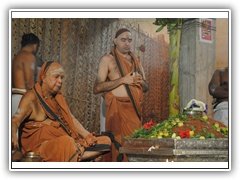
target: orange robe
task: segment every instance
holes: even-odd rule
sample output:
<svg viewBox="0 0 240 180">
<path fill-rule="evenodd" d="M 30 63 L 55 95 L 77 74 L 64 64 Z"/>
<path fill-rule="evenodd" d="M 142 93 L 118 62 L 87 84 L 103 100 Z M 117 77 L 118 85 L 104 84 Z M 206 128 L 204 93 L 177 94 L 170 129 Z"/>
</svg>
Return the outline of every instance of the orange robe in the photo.
<svg viewBox="0 0 240 180">
<path fill-rule="evenodd" d="M 22 130 L 22 134 L 21 138 L 22 148 L 23 153 L 31 151 L 36 152 L 39 154 L 43 161 L 56 161 L 54 162 L 63 161 L 77 161 L 78 156 L 82 155 L 87 144 L 85 140 L 78 133 L 74 124 L 71 113 L 66 101 L 60 91 L 55 97 L 54 97 L 59 106 L 55 107 L 52 99 L 50 98 L 46 99 L 45 102 L 56 115 L 62 119 L 67 128 L 69 133 L 64 130 L 58 121 L 57 121 L 43 108 L 48 118 L 52 120 L 51 124 L 47 124 L 43 120 L 42 122 L 30 121 L 26 122 Z M 42 68 L 40 72 L 39 80 L 34 87 L 36 91 L 34 91 L 37 97 L 37 93 L 43 98 L 41 86 L 42 79 L 47 70 L 45 69 L 46 63 L 45 63 Z M 108 144 L 108 140 L 104 137 L 97 137 L 97 144 Z M 39 103 L 41 104 L 38 98 L 37 98 Z"/>
<path fill-rule="evenodd" d="M 121 144 L 123 143 L 123 138 L 130 135 L 135 131 L 133 130 L 140 128 L 141 126 L 141 121 L 138 116 L 129 97 L 117 97 L 112 94 L 112 92 L 107 92 L 104 97 L 106 102 L 106 130 L 112 132 L 115 138 L 115 140 Z M 117 56 L 121 66 L 123 70 L 124 75 L 128 74 L 129 73 L 133 70 L 133 67 L 137 72 L 139 69 L 139 60 L 132 54 L 130 54 L 132 57 L 134 63 L 132 64 L 131 64 L 122 56 L 116 51 L 114 51 L 115 55 Z M 132 94 L 136 104 L 139 111 L 141 115 L 141 106 L 143 98 L 143 94 L 142 87 L 140 86 L 129 86 L 130 90 Z M 117 158 L 119 154 L 118 150 L 115 147 L 113 143 L 112 146 L 111 156 L 105 157 L 107 161 L 117 161 Z M 125 155 L 123 161 L 127 161 L 127 159 Z"/>
</svg>

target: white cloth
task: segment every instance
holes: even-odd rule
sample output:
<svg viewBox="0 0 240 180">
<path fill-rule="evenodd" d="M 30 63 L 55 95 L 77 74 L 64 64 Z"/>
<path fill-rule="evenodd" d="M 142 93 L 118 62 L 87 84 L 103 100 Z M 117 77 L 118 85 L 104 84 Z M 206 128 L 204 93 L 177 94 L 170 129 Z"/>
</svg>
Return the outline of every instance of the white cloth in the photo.
<svg viewBox="0 0 240 180">
<path fill-rule="evenodd" d="M 195 111 L 202 111 L 202 112 L 206 111 L 207 106 L 206 105 L 206 104 L 201 101 L 194 99 L 193 99 L 189 101 L 187 105 L 184 109 L 184 110 L 188 110 L 189 109 Z"/>
<path fill-rule="evenodd" d="M 105 118 L 106 110 L 105 105 L 105 101 L 101 96 L 100 111 L 100 133 L 103 132 L 105 132 L 105 128 L 106 116 Z"/>
<path fill-rule="evenodd" d="M 224 102 L 219 103 L 214 110 L 214 119 L 219 121 L 223 123 L 224 125 L 228 126 L 228 102 L 224 101 Z"/>
<path fill-rule="evenodd" d="M 25 94 L 26 90 L 27 89 L 12 88 L 12 113 L 11 111 L 12 117 L 16 112 L 17 110 L 21 99 L 24 94 Z"/>
<path fill-rule="evenodd" d="M 11 112 L 13 117 L 14 113 L 15 114 L 18 108 L 18 106 L 23 95 L 19 94 L 12 94 L 12 112 Z"/>
</svg>

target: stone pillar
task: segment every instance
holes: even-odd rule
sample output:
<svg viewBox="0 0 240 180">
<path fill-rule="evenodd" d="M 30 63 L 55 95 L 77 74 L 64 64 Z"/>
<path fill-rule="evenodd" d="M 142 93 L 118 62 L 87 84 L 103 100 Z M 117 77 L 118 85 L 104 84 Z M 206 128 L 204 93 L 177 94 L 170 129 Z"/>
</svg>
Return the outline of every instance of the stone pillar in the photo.
<svg viewBox="0 0 240 180">
<path fill-rule="evenodd" d="M 212 98 L 209 94 L 208 89 L 208 84 L 211 78 L 214 71 L 215 65 L 215 33 L 216 29 L 215 23 L 216 19 L 187 19 L 183 26 L 182 36 L 181 40 L 180 61 L 179 72 L 180 74 L 179 78 L 180 86 L 179 84 L 180 102 L 180 107 L 181 113 L 183 109 L 191 99 L 196 99 L 208 104 L 208 114 L 212 115 Z M 203 22 L 205 23 L 203 28 Z"/>
</svg>

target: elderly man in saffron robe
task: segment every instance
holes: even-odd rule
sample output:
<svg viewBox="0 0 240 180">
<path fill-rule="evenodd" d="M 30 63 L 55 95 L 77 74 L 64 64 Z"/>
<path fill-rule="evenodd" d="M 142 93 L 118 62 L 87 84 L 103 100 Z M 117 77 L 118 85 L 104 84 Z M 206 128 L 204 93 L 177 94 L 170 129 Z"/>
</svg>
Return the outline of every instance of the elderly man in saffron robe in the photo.
<svg viewBox="0 0 240 180">
<path fill-rule="evenodd" d="M 131 51 L 132 37 L 130 32 L 127 28 L 123 28 L 118 30 L 115 36 L 114 41 L 114 47 L 110 53 L 105 55 L 100 59 L 97 78 L 95 83 L 94 90 L 94 94 L 102 93 L 106 103 L 106 130 L 111 132 L 114 138 L 112 146 L 112 150 L 106 161 L 127 161 L 126 155 L 122 156 L 119 152 L 119 148 L 122 144 L 122 141 L 125 136 L 132 134 L 134 130 L 141 127 L 141 116 L 143 96 L 143 92 L 148 91 L 148 86 L 146 82 L 144 73 L 143 68 L 139 60 Z"/>
<path fill-rule="evenodd" d="M 42 161 L 53 161 L 57 162 L 62 161 L 81 161 L 87 158 L 93 158 L 98 156 L 102 153 L 98 151 L 86 151 L 86 149 L 97 144 L 101 144 L 110 145 L 111 143 L 110 139 L 105 136 L 95 137 L 92 133 L 88 132 L 72 114 L 60 90 L 62 85 L 62 80 L 64 77 L 64 71 L 62 67 L 59 63 L 52 61 L 44 63 L 40 71 L 38 82 L 34 85 L 33 89 L 27 91 L 21 100 L 17 111 L 12 120 L 12 144 L 14 149 L 19 148 L 17 133 L 20 123 L 23 127 L 22 129 L 21 140 L 22 152 L 25 153 L 30 152 L 34 152 L 40 155 Z"/>
</svg>

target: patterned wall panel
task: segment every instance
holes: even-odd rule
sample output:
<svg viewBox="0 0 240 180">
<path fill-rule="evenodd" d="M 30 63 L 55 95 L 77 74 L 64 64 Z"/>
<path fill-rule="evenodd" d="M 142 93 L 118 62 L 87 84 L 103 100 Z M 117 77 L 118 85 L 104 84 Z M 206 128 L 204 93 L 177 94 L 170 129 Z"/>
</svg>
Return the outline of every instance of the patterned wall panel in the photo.
<svg viewBox="0 0 240 180">
<path fill-rule="evenodd" d="M 143 32 L 133 23 L 119 19 L 41 19 L 12 19 L 12 55 L 16 54 L 20 47 L 20 43 L 22 34 L 32 32 L 36 34 L 41 40 L 40 48 L 38 54 L 39 60 L 45 61 L 54 60 L 59 61 L 63 66 L 66 73 L 62 90 L 68 102 L 73 115 L 89 130 L 99 132 L 100 100 L 100 95 L 93 95 L 93 88 L 97 72 L 99 60 L 105 53 L 109 53 L 113 45 L 112 41 L 118 28 L 126 27 L 131 30 L 133 38 L 133 49 L 139 56 L 142 62 L 150 89 L 145 95 L 145 100 L 143 106 L 143 112 L 144 122 L 150 118 L 154 118 L 158 121 L 165 119 L 168 115 L 169 70 L 168 67 L 168 58 L 167 54 L 168 48 L 164 40 L 151 38 Z M 144 53 L 137 50 L 140 44 L 144 44 L 146 49 Z"/>
</svg>

